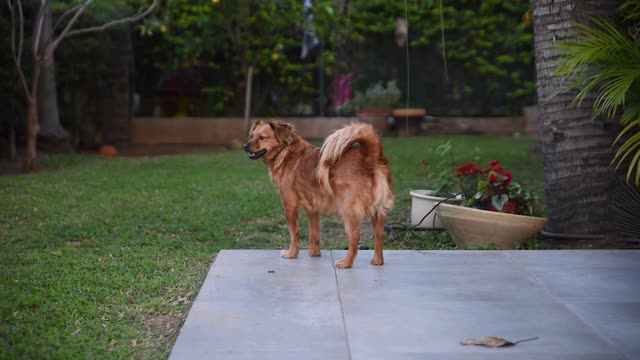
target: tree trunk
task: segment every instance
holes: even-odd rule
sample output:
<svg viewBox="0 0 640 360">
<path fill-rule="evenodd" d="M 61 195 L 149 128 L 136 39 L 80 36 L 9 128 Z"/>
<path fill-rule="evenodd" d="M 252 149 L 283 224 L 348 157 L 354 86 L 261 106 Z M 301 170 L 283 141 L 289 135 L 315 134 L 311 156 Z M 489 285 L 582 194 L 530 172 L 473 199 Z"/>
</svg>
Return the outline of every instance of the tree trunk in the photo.
<svg viewBox="0 0 640 360">
<path fill-rule="evenodd" d="M 246 78 L 245 82 L 246 86 L 245 93 L 244 121 L 244 126 L 245 134 L 248 134 L 251 126 L 250 122 L 251 108 L 252 81 L 253 77 L 253 66 L 249 66 L 245 73 L 246 73 Z"/>
<path fill-rule="evenodd" d="M 592 120 L 593 95 L 577 107 L 571 102 L 577 93 L 564 91 L 562 79 L 554 75 L 558 58 L 556 50 L 557 42 L 570 38 L 576 33 L 576 23 L 584 23 L 594 16 L 613 16 L 619 1 L 609 0 L 534 0 L 537 89 L 540 129 L 540 139 L 542 147 L 548 222 L 544 230 L 550 234 L 601 235 L 605 238 L 612 238 L 613 232 L 611 194 L 614 178 L 610 164 L 613 154 L 611 146 L 616 134 L 616 127 L 599 119 Z"/>
<path fill-rule="evenodd" d="M 16 134 L 15 127 L 12 123 L 11 125 L 10 123 L 8 131 L 9 132 L 8 136 L 9 146 L 9 157 L 10 161 L 14 161 L 15 160 L 17 155 L 16 146 Z"/>
<path fill-rule="evenodd" d="M 41 138 L 39 143 L 45 147 L 51 147 L 57 149 L 68 149 L 69 145 L 69 133 L 62 126 L 60 122 L 55 75 L 55 68 L 54 55 L 52 54 L 44 63 L 42 67 L 41 74 L 40 85 L 37 94 L 37 99 L 38 121 L 40 125 L 40 130 L 38 135 Z M 52 14 L 50 2 L 45 2 L 45 7 L 43 11 L 43 22 L 39 53 L 44 55 L 44 49 L 50 43 L 53 36 L 52 31 Z"/>
<path fill-rule="evenodd" d="M 31 90 L 32 92 L 32 96 L 27 98 L 27 116 L 26 139 L 26 144 L 24 164 L 23 167 L 25 172 L 36 171 L 35 160 L 37 155 L 36 151 L 37 137 L 39 130 L 37 103 L 37 95 L 41 70 L 41 63 L 34 61 L 33 77 Z"/>
<path fill-rule="evenodd" d="M 26 138 L 27 142 L 24 157 L 24 171 L 28 172 L 36 170 L 36 147 L 38 136 L 38 106 L 36 102 L 36 98 L 33 98 L 27 101 L 27 129 Z"/>
<path fill-rule="evenodd" d="M 23 167 L 25 172 L 30 172 L 36 170 L 35 163 L 36 155 L 36 148 L 38 128 L 37 119 L 37 105 L 29 100 L 28 105 L 27 131 L 26 134 L 26 144 L 24 164 Z"/>
</svg>

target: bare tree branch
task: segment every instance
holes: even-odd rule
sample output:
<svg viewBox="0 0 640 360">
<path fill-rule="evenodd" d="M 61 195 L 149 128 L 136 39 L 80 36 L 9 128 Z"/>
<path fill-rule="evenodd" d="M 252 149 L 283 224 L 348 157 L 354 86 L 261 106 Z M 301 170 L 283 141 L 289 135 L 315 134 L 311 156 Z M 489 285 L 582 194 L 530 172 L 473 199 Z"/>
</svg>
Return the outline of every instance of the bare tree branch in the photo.
<svg viewBox="0 0 640 360">
<path fill-rule="evenodd" d="M 35 33 L 33 44 L 33 57 L 37 59 L 38 57 L 38 51 L 40 43 L 43 23 L 44 21 L 44 10 L 48 0 L 41 0 L 41 4 L 38 11 L 35 24 L 35 28 L 34 35 Z"/>
<path fill-rule="evenodd" d="M 46 60 L 53 53 L 64 37 L 70 30 L 79 17 L 84 11 L 94 0 L 86 0 L 84 4 L 81 5 L 73 16 L 69 21 L 59 36 L 47 46 L 43 55 L 42 60 Z"/>
<path fill-rule="evenodd" d="M 79 4 L 71 8 L 66 11 L 60 16 L 58 20 L 55 24 L 52 29 L 52 34 L 55 33 L 56 30 L 61 24 L 66 17 L 79 9 L 82 5 Z"/>
<path fill-rule="evenodd" d="M 79 35 L 95 32 L 103 31 L 110 27 L 121 24 L 132 23 L 137 21 L 143 18 L 152 12 L 158 4 L 158 0 L 154 0 L 150 7 L 143 11 L 141 7 L 138 12 L 134 15 L 119 19 L 110 21 L 102 25 L 98 26 L 74 30 L 70 30 L 79 17 L 93 0 L 87 0 L 80 8 L 79 7 L 73 17 L 70 19 L 65 28 L 55 40 L 48 47 L 44 56 L 45 59 L 51 55 L 63 39 Z"/>
<path fill-rule="evenodd" d="M 11 21 L 12 27 L 11 37 L 12 45 L 12 49 L 15 53 L 15 11 L 14 6 L 18 8 L 19 24 L 20 24 L 19 31 L 20 29 L 19 37 L 19 41 L 17 49 L 18 53 L 16 55 L 18 63 L 21 63 L 21 57 L 23 48 L 24 30 L 22 25 L 23 23 L 23 13 L 21 4 L 20 0 L 17 0 L 15 5 L 12 4 L 12 0 L 7 0 L 7 4 L 12 17 Z"/>
<path fill-rule="evenodd" d="M 62 37 L 66 38 L 93 32 L 97 32 L 106 30 L 107 28 L 121 24 L 131 23 L 136 22 L 150 14 L 155 8 L 158 4 L 158 0 L 154 0 L 150 7 L 143 11 L 143 8 L 140 8 L 136 14 L 121 19 L 113 20 L 104 24 L 99 26 L 91 27 L 70 31 Z"/>
<path fill-rule="evenodd" d="M 12 59 L 15 65 L 21 85 L 26 95 L 27 99 L 31 99 L 31 94 L 24 75 L 21 65 L 20 56 L 22 52 L 23 24 L 22 9 L 20 0 L 15 0 L 17 4 L 13 5 L 12 4 L 11 0 L 7 0 L 8 5 L 11 17 L 11 47 Z M 19 25 L 20 31 L 20 38 L 19 47 L 17 51 L 16 46 L 15 40 L 16 36 L 15 24 L 16 26 L 15 11 L 14 6 L 18 8 L 18 12 L 20 13 L 20 21 Z"/>
<path fill-rule="evenodd" d="M 20 23 L 19 30 L 20 30 L 18 48 L 17 60 L 21 65 L 21 59 L 22 53 L 24 49 L 24 17 L 22 5 L 20 0 L 17 0 L 18 7 L 19 23 Z"/>
</svg>

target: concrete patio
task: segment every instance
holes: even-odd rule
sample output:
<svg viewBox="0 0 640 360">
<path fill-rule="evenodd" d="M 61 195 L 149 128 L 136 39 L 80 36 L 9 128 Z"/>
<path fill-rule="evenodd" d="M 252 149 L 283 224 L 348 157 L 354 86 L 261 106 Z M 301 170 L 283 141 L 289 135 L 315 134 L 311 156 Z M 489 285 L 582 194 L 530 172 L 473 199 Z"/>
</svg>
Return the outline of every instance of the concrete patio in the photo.
<svg viewBox="0 0 640 360">
<path fill-rule="evenodd" d="M 640 359 L 640 251 L 385 251 L 385 266 L 379 267 L 368 265 L 372 251 L 361 251 L 352 269 L 335 269 L 332 263 L 344 255 L 344 251 L 323 251 L 322 257 L 312 258 L 301 252 L 300 258 L 292 260 L 281 259 L 277 250 L 234 250 L 220 252 L 212 266 L 173 348 L 171 359 L 408 359 L 594 359 Z M 534 337 L 540 338 L 505 348 L 490 348 L 460 345 L 461 339 L 497 336 L 513 341 Z"/>
</svg>

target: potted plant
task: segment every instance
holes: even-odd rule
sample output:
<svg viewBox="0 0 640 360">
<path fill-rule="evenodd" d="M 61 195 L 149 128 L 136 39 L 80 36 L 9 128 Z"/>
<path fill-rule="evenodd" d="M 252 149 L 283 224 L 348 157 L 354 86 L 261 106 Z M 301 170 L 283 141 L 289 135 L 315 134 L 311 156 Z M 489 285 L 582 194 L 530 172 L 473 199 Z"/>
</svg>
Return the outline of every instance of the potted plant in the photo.
<svg viewBox="0 0 640 360">
<path fill-rule="evenodd" d="M 456 173 L 461 189 L 466 195 L 461 206 L 454 206 L 443 204 L 438 207 L 437 212 L 456 244 L 460 247 L 495 245 L 499 249 L 512 249 L 530 239 L 541 230 L 546 222 L 546 218 L 538 217 L 541 212 L 536 195 L 514 180 L 512 173 L 504 170 L 497 160 L 492 160 L 487 168 L 479 169 L 474 162 L 463 164 L 456 169 Z"/>
<path fill-rule="evenodd" d="M 463 206 L 471 207 L 480 209 L 514 214 L 529 215 L 538 215 L 540 211 L 536 195 L 523 187 L 520 183 L 513 181 L 513 177 L 512 173 L 503 169 L 498 160 L 492 160 L 486 168 L 480 170 L 474 162 L 467 163 L 460 166 L 456 169 L 456 176 L 459 180 L 460 186 L 463 192 L 468 195 L 464 201 Z"/>
<path fill-rule="evenodd" d="M 366 122 L 370 122 L 380 134 L 386 133 L 387 127 L 387 122 L 393 105 L 399 100 L 401 93 L 397 85 L 395 80 L 387 82 L 386 86 L 379 82 L 367 88 L 364 92 L 356 91 L 353 100 L 349 102 L 348 106 L 355 107 L 359 119 Z"/>
<path fill-rule="evenodd" d="M 418 189 L 410 190 L 411 200 L 411 221 L 413 228 L 420 229 L 434 229 L 443 228 L 443 224 L 436 215 L 435 208 L 439 203 L 446 202 L 452 204 L 459 204 L 462 200 L 461 196 L 455 197 L 454 195 L 459 192 L 458 184 L 452 173 L 453 163 L 453 149 L 450 140 L 443 144 L 438 146 L 434 149 L 440 156 L 440 162 L 430 171 L 426 161 L 422 159 L 422 170 L 428 173 L 427 180 L 428 185 L 427 189 Z"/>
</svg>

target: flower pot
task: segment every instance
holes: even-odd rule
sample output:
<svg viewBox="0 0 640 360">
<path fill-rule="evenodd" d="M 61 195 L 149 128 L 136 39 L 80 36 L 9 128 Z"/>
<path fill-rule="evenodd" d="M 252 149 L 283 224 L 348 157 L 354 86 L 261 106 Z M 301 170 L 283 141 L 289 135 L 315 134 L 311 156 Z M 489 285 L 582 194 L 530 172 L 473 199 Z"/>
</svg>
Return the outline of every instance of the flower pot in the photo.
<svg viewBox="0 0 640 360">
<path fill-rule="evenodd" d="M 434 192 L 431 190 L 411 190 L 410 194 L 412 198 L 411 209 L 411 221 L 412 225 L 419 229 L 425 229 L 442 228 L 444 227 L 438 216 L 436 216 L 436 210 L 432 211 L 420 224 L 420 222 L 426 214 L 434 208 L 437 204 L 446 198 L 431 196 Z M 446 202 L 453 204 L 457 204 L 461 203 L 461 199 L 451 199 Z"/>
<path fill-rule="evenodd" d="M 441 204 L 436 211 L 451 236 L 458 247 L 463 248 L 478 246 L 486 247 L 492 244 L 498 249 L 514 249 L 517 244 L 521 245 L 541 231 L 548 219 L 544 218 L 503 213 L 445 204 Z"/>
<path fill-rule="evenodd" d="M 362 109 L 358 111 L 357 116 L 359 121 L 366 122 L 372 124 L 373 126 L 380 135 L 384 135 L 387 133 L 388 125 L 388 119 L 390 115 L 390 109 Z"/>
<path fill-rule="evenodd" d="M 410 109 L 396 109 L 392 110 L 391 114 L 394 120 L 394 127 L 398 130 L 398 134 L 402 136 L 416 136 L 421 134 L 421 126 L 423 121 L 426 114 L 426 109 L 413 108 L 415 109 L 408 108 Z"/>
<path fill-rule="evenodd" d="M 487 206 L 487 210 L 497 212 L 507 213 L 512 214 L 516 214 L 518 209 L 518 203 L 514 201 L 507 201 L 503 206 L 502 210 L 501 211 L 494 207 L 492 203 L 490 201 Z"/>
<path fill-rule="evenodd" d="M 392 110 L 392 116 L 397 117 L 395 118 L 408 117 L 423 117 L 427 114 L 425 109 L 415 108 L 406 108 L 404 109 L 396 109 Z"/>
</svg>

